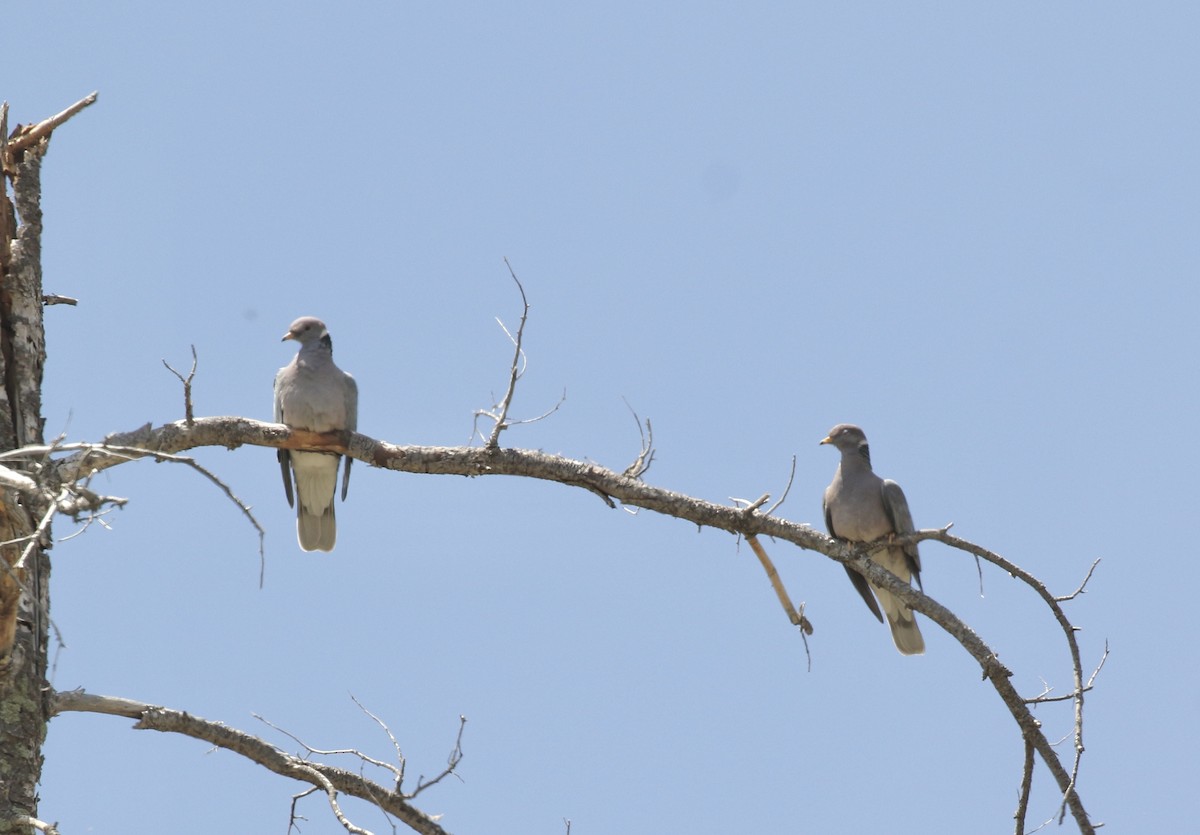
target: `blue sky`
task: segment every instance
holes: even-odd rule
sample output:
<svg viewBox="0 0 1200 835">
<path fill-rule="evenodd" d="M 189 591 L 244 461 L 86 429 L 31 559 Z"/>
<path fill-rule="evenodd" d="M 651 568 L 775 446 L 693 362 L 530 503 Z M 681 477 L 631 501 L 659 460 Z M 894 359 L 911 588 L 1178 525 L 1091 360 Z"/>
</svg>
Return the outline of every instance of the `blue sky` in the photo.
<svg viewBox="0 0 1200 835">
<path fill-rule="evenodd" d="M 138 2 L 9 10 L 1 77 L 12 123 L 37 121 L 97 89 L 100 101 L 54 136 L 44 175 L 46 289 L 81 299 L 47 311 L 46 435 L 82 440 L 182 417 L 180 386 L 160 365 L 200 358 L 196 412 L 270 418 L 272 376 L 295 350 L 278 339 L 297 315 L 321 315 L 361 390 L 360 430 L 393 443 L 459 445 L 504 382 L 511 349 L 493 317 L 514 325 L 520 310 L 503 258 L 520 274 L 532 304 L 518 418 L 568 399 L 551 419 L 507 432 L 503 441 L 624 469 L 639 441 L 623 398 L 654 424 L 658 453 L 647 481 L 712 501 L 782 492 L 794 454 L 797 476 L 782 515 L 821 528 L 820 499 L 837 457 L 816 443 L 838 421 L 866 428 L 877 471 L 902 483 L 919 526 L 942 526 L 1007 556 L 1065 595 L 1102 559 L 1085 597 L 1070 605 L 1087 668 L 1112 651 L 1089 699 L 1081 789 L 1092 816 L 1118 830 L 1181 831 L 1196 764 L 1196 666 L 1181 658 L 1195 583 L 1198 214 L 1196 8 L 1183 3 L 837 4 L 290 4 L 287 10 L 218 1 L 189 8 Z M 777 543 L 766 545 L 815 625 L 812 672 L 752 553 L 729 536 L 650 514 L 609 510 L 586 491 L 513 479 L 422 477 L 356 468 L 333 555 L 300 553 L 271 450 L 197 451 L 252 506 L 267 531 L 266 588 L 260 589 L 256 534 L 218 491 L 185 468 L 141 462 L 105 473 L 96 486 L 131 505 L 54 550 L 53 612 L 69 647 L 58 654 L 52 684 L 165 704 L 295 745 L 252 718 L 257 713 L 320 748 L 355 746 L 386 758 L 391 746 L 349 695 L 390 723 L 415 774 L 439 771 L 466 714 L 462 776 L 429 791 L 418 804 L 455 833 L 599 833 L 782 831 L 1010 832 L 1023 751 L 1015 726 L 964 650 L 925 621 L 927 656 L 903 659 L 830 560 Z M 67 832 L 284 832 L 293 784 L 196 741 L 132 731 L 125 719 L 74 714 L 50 725 L 40 811 Z M 923 547 L 925 590 L 966 619 L 1001 655 L 1024 693 L 1070 688 L 1069 666 L 1050 615 L 1011 578 L 985 569 L 983 597 L 971 559 L 932 543 Z M 305 834 L 342 832 L 318 798 L 303 803 Z M 1041 768 L 1029 823 L 1054 814 L 1055 796 Z M 1038 711 L 1052 740 L 1070 733 L 1068 709 Z M 357 824 L 390 832 L 378 814 L 346 802 Z"/>
</svg>

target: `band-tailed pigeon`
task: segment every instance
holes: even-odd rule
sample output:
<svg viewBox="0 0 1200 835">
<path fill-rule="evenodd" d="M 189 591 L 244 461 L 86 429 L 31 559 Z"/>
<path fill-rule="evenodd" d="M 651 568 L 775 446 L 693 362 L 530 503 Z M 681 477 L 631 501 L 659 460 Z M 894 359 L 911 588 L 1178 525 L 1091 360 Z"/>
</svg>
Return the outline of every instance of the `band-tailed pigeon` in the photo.
<svg viewBox="0 0 1200 835">
<path fill-rule="evenodd" d="M 882 479 L 872 471 L 867 440 L 862 429 L 851 424 L 839 424 L 819 443 L 834 445 L 841 453 L 841 461 L 832 482 L 825 490 L 823 504 L 826 527 L 832 537 L 851 542 L 870 542 L 891 534 L 912 533 L 915 529 L 905 496 L 896 482 Z M 845 566 L 850 579 L 870 609 L 882 623 L 885 612 L 897 650 L 906 655 L 923 654 L 925 647 L 913 611 L 890 593 L 878 588 L 849 566 Z M 920 561 L 916 543 L 902 546 L 881 548 L 872 553 L 871 559 L 907 583 L 914 579 L 920 588 Z M 882 614 L 875 596 L 883 608 Z"/>
<path fill-rule="evenodd" d="M 356 431 L 357 425 L 358 390 L 353 377 L 337 368 L 332 357 L 332 341 L 324 323 L 315 317 L 301 317 L 293 322 L 281 341 L 295 340 L 301 347 L 290 364 L 279 370 L 274 383 L 274 420 L 291 428 L 321 433 L 342 430 Z M 336 531 L 334 503 L 340 454 L 332 453 L 279 450 L 278 456 L 289 506 L 297 507 L 297 537 L 302 550 L 332 551 L 335 543 Z M 352 459 L 346 458 L 341 493 L 343 502 L 346 498 Z M 295 502 L 293 495 L 293 474 L 295 486 Z"/>
</svg>

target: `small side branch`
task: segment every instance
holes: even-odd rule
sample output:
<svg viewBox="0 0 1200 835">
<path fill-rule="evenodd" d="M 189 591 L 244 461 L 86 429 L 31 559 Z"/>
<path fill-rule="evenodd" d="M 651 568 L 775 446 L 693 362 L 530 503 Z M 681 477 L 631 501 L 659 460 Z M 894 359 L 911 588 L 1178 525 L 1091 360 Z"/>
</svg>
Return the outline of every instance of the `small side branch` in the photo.
<svg viewBox="0 0 1200 835">
<path fill-rule="evenodd" d="M 423 775 L 419 776 L 417 786 L 409 797 L 414 798 L 423 791 L 439 783 L 445 778 L 453 774 L 463 758 L 462 739 L 467 719 L 465 715 L 459 715 L 459 726 L 455 743 L 447 759 L 447 766 L 431 779 L 426 780 Z"/>
<path fill-rule="evenodd" d="M 497 317 L 497 322 L 514 346 L 514 352 L 507 389 L 502 399 L 489 410 L 477 410 L 474 414 L 475 421 L 472 431 L 472 441 L 477 434 L 482 435 L 478 430 L 479 418 L 484 417 L 493 421 L 493 429 L 485 443 L 485 450 L 499 450 L 499 437 L 501 432 L 512 426 L 534 423 L 544 419 L 558 410 L 566 398 L 565 388 L 561 398 L 553 407 L 537 417 L 520 420 L 509 419 L 509 414 L 517 382 L 523 375 L 527 366 L 527 360 L 523 348 L 523 335 L 529 311 L 529 305 L 524 289 L 506 257 L 505 262 L 521 296 L 523 308 L 517 332 L 515 337 Z"/>
<path fill-rule="evenodd" d="M 98 92 L 93 92 L 61 112 L 44 120 L 36 125 L 28 126 L 18 126 L 13 137 L 8 141 L 7 153 L 14 156 L 23 150 L 36 144 L 58 127 L 83 109 L 97 101 Z"/>
<path fill-rule="evenodd" d="M 1086 592 L 1086 587 L 1101 560 L 1098 558 L 1093 562 L 1079 586 L 1071 594 L 1056 597 L 1055 600 L 1059 602 L 1064 602 L 1072 600 Z"/>
<path fill-rule="evenodd" d="M 27 826 L 32 828 L 47 835 L 61 835 L 56 824 L 52 824 L 29 816 L 18 816 L 13 822 L 20 826 Z"/>
<path fill-rule="evenodd" d="M 624 476 L 635 479 L 640 479 L 649 469 L 654 459 L 653 432 L 650 420 L 646 419 L 644 432 L 641 419 L 626 399 L 625 404 L 634 418 L 639 430 L 640 442 L 640 448 L 639 453 L 633 463 L 628 466 L 623 472 Z"/>
<path fill-rule="evenodd" d="M 792 602 L 783 584 L 773 563 L 755 535 L 749 535 L 745 539 L 758 558 L 768 577 L 780 603 L 792 624 L 800 628 L 805 635 L 813 634 L 813 627 L 811 623 L 804 615 L 802 611 L 803 607 L 798 611 Z"/>
<path fill-rule="evenodd" d="M 494 417 L 495 424 L 485 447 L 491 449 L 498 448 L 499 435 L 508 425 L 508 414 L 515 391 L 516 384 L 522 374 L 526 364 L 522 349 L 523 335 L 529 311 L 529 304 L 523 287 L 506 257 L 505 262 L 521 296 L 523 308 L 515 338 L 505 329 L 514 345 L 514 353 L 507 390 Z"/>
<path fill-rule="evenodd" d="M 194 416 L 192 396 L 192 385 L 197 368 L 198 359 L 194 343 L 191 348 L 193 361 L 189 372 L 185 378 L 182 374 L 170 365 L 164 358 L 161 363 L 178 378 L 183 386 L 185 409 L 185 421 L 188 427 L 194 426 Z"/>
<path fill-rule="evenodd" d="M 794 454 L 791 461 L 791 467 L 788 481 L 782 494 L 779 499 L 766 511 L 766 515 L 772 515 L 785 501 L 794 482 L 797 460 Z"/>
<path fill-rule="evenodd" d="M 746 540 L 758 558 L 768 577 L 780 603 L 792 624 L 800 629 L 801 637 L 803 642 L 807 660 L 807 668 L 811 673 L 812 659 L 811 652 L 806 638 L 813 633 L 813 626 L 803 613 L 804 604 L 802 603 L 798 611 L 793 604 L 781 580 L 773 563 L 759 542 L 757 537 L 752 534 L 746 536 Z"/>
</svg>

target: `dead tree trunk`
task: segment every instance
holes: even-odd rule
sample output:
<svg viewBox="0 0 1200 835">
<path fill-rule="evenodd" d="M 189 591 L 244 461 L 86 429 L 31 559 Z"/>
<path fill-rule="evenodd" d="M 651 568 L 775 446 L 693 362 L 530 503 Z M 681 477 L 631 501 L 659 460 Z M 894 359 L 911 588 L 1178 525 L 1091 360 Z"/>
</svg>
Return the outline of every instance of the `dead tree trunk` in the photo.
<svg viewBox="0 0 1200 835">
<path fill-rule="evenodd" d="M 22 477 L 15 469 L 0 465 L 0 664 L 0 832 L 31 832 L 31 821 L 37 817 L 37 789 L 43 760 L 41 751 L 49 714 L 46 681 L 48 624 L 49 528 L 40 524 L 50 505 L 45 499 L 16 491 L 11 482 Z M 4 167 L 0 195 L 0 381 L 0 446 L 4 451 L 42 442 L 41 389 L 45 356 L 41 264 L 40 166 L 48 141 L 48 134 L 23 147 L 15 141 L 9 143 L 5 105 L 0 111 L 0 163 Z"/>
</svg>

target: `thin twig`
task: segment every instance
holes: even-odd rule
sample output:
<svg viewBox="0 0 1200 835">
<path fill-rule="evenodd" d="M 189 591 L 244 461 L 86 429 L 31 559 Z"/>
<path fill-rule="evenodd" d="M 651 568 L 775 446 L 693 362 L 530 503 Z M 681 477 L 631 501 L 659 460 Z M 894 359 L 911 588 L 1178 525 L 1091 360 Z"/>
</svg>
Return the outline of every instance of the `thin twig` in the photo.
<svg viewBox="0 0 1200 835">
<path fill-rule="evenodd" d="M 403 788 L 406 760 L 401 751 L 399 743 L 386 724 L 377 716 L 366 708 L 351 694 L 350 697 L 358 707 L 381 727 L 387 735 L 396 753 L 398 764 L 394 765 L 370 756 L 357 749 L 321 749 L 313 747 L 291 732 L 271 722 L 258 714 L 251 714 L 259 721 L 291 739 L 304 749 L 306 761 L 310 756 L 354 756 L 364 763 L 389 771 L 395 782 L 394 793 L 406 800 L 414 799 L 423 791 L 439 783 L 446 777 L 453 773 L 463 758 L 462 739 L 467 718 L 460 715 L 460 723 L 454 746 L 448 759 L 448 766 L 431 779 L 426 781 L 423 775 L 418 777 L 418 784 L 412 792 L 405 792 Z"/>
<path fill-rule="evenodd" d="M 239 498 L 221 478 L 190 457 L 166 453 L 132 446 L 81 444 L 70 444 L 59 447 L 64 450 L 77 449 L 91 450 L 108 454 L 125 455 L 131 460 L 150 458 L 160 462 L 170 462 L 186 465 L 201 474 L 222 491 L 231 502 L 235 504 L 256 530 L 259 536 L 260 576 L 260 588 L 263 587 L 265 576 L 265 530 L 255 517 L 249 505 Z"/>
<path fill-rule="evenodd" d="M 1069 601 L 1086 592 L 1086 587 L 1101 559 L 1097 558 L 1093 562 L 1082 581 L 1075 591 L 1067 595 L 1061 596 L 1054 598 L 1059 602 L 1064 602 Z"/>
<path fill-rule="evenodd" d="M 766 515 L 771 515 L 783 504 L 787 497 L 793 484 L 796 470 L 797 458 L 793 454 L 791 462 L 791 467 L 788 481 L 782 494 L 779 500 L 774 503 L 766 512 Z"/>
<path fill-rule="evenodd" d="M 287 736 L 305 749 L 306 755 L 326 756 L 345 755 L 357 757 L 364 762 L 389 771 L 395 775 L 399 770 L 391 764 L 372 757 L 356 749 L 320 749 L 311 746 L 289 731 L 271 722 L 255 712 L 252 717 L 275 730 Z"/>
<path fill-rule="evenodd" d="M 185 421 L 189 427 L 194 426 L 194 416 L 192 396 L 192 385 L 197 368 L 198 359 L 194 343 L 191 347 L 193 362 L 186 378 L 162 358 L 162 364 L 179 379 L 183 386 L 185 405 Z"/>
<path fill-rule="evenodd" d="M 486 444 L 487 449 L 498 449 L 499 434 L 507 427 L 507 416 L 515 391 L 516 384 L 522 372 L 520 367 L 523 354 L 522 349 L 523 333 L 528 316 L 529 306 L 524 289 L 507 258 L 504 258 L 505 264 L 518 288 L 522 299 L 523 309 L 516 337 L 509 335 L 514 345 L 514 355 L 510 371 L 510 376 L 507 391 L 500 405 L 497 418 L 491 434 Z"/>
<path fill-rule="evenodd" d="M 294 828 L 298 833 L 300 829 L 297 822 L 303 820 L 307 822 L 308 818 L 298 813 L 298 805 L 299 801 L 320 790 L 317 786 L 312 786 L 307 789 L 296 794 L 292 795 L 289 814 L 289 821 L 288 834 Z"/>
<path fill-rule="evenodd" d="M 396 779 L 395 790 L 401 792 L 406 764 L 406 759 L 402 751 L 400 744 L 387 725 L 383 720 L 361 704 L 353 694 L 349 694 L 353 702 L 383 730 L 389 739 L 395 752 L 398 765 L 394 768 L 388 767 L 395 775 Z"/>
<path fill-rule="evenodd" d="M 632 415 L 639 430 L 640 442 L 640 450 L 635 460 L 622 472 L 628 478 L 640 479 L 649 469 L 654 459 L 653 432 L 650 420 L 645 420 L 645 428 L 643 432 L 642 423 L 637 413 L 623 396 L 622 399 Z"/>
<path fill-rule="evenodd" d="M 505 429 L 520 425 L 535 423 L 544 419 L 555 413 L 566 400 L 566 388 L 556 404 L 545 412 L 535 417 L 518 420 L 510 419 L 509 414 L 517 382 L 524 375 L 528 362 L 523 347 L 523 333 L 528 318 L 529 306 L 525 292 L 511 265 L 505 257 L 505 263 L 520 292 L 523 308 L 519 326 L 515 337 L 498 317 L 496 321 L 514 346 L 514 355 L 510 368 L 510 376 L 504 397 L 490 409 L 474 411 L 470 442 L 474 443 L 476 436 L 483 440 L 485 449 L 493 451 L 499 449 L 499 434 Z M 489 437 L 485 439 L 479 429 L 479 420 L 486 417 L 493 422 L 493 428 Z"/>
<path fill-rule="evenodd" d="M 535 423 L 543 420 L 558 411 L 566 399 L 566 388 L 555 405 L 543 413 L 535 417 L 516 420 L 510 418 L 505 420 L 505 428 Z M 482 440 L 486 440 L 477 428 L 478 418 L 486 417 L 494 421 L 498 420 L 497 414 L 489 410 L 479 410 L 474 413 L 475 419 L 472 435 L 472 443 L 476 435 Z"/>
<path fill-rule="evenodd" d="M 455 743 L 447 759 L 447 766 L 437 775 L 433 779 L 426 781 L 423 776 L 419 776 L 417 785 L 410 797 L 414 798 L 423 791 L 439 783 L 446 777 L 455 773 L 455 769 L 464 757 L 464 753 L 462 749 L 462 739 L 467 719 L 466 715 L 459 715 L 460 722 Z"/>
</svg>

